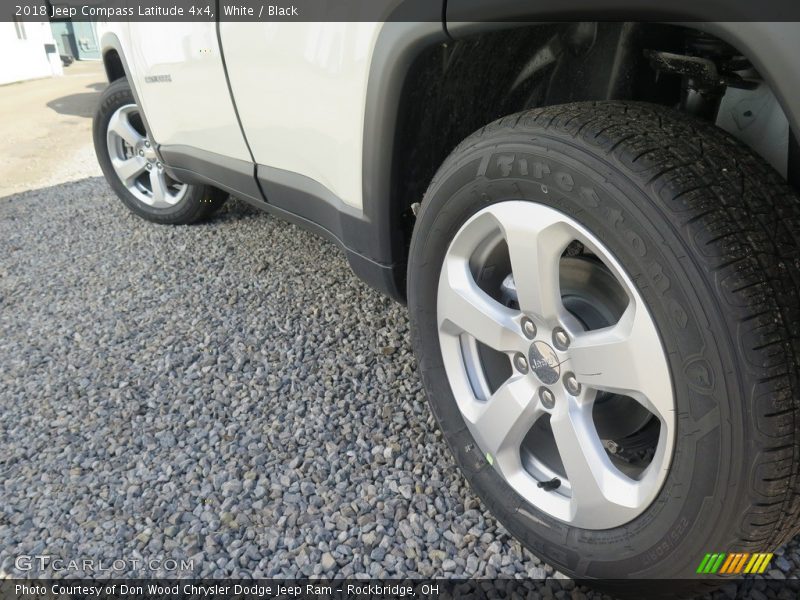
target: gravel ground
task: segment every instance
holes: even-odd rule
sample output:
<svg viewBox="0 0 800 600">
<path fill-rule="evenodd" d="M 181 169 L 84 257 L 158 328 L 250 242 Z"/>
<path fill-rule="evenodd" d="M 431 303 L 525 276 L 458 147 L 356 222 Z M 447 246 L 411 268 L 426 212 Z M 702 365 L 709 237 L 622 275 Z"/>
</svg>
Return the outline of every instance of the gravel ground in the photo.
<svg viewBox="0 0 800 600">
<path fill-rule="evenodd" d="M 41 575 L 16 571 L 13 559 L 22 554 L 46 554 L 69 559 L 194 559 L 194 574 L 207 577 L 400 576 L 554 576 L 553 569 L 523 550 L 483 508 L 455 467 L 429 413 L 411 355 L 406 310 L 357 281 L 334 245 L 232 200 L 211 223 L 188 227 L 154 226 L 131 215 L 113 197 L 105 182 L 96 178 L 17 195 L 0 201 L 0 478 L 0 575 Z M 556 575 L 541 587 L 542 597 L 601 597 Z M 776 559 L 767 578 L 797 577 L 800 548 L 794 541 Z M 175 576 L 186 572 L 131 570 L 120 575 Z M 777 595 L 764 579 L 755 584 L 764 598 Z M 729 586 L 716 597 L 735 597 L 736 586 Z"/>
</svg>

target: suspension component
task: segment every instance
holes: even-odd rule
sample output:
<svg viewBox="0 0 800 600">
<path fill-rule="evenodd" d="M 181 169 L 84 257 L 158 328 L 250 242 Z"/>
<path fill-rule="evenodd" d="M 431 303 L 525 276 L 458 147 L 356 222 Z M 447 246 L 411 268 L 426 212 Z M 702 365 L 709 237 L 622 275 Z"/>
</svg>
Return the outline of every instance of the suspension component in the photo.
<svg viewBox="0 0 800 600">
<path fill-rule="evenodd" d="M 682 108 L 687 112 L 714 121 L 722 98 L 727 88 L 753 89 L 758 86 L 758 81 L 743 77 L 739 72 L 753 68 L 748 60 L 739 54 L 729 45 L 709 35 L 698 32 L 689 36 L 686 43 L 686 53 L 682 54 L 657 50 L 645 50 L 645 55 L 649 60 L 651 67 L 658 72 L 683 76 Z"/>
</svg>

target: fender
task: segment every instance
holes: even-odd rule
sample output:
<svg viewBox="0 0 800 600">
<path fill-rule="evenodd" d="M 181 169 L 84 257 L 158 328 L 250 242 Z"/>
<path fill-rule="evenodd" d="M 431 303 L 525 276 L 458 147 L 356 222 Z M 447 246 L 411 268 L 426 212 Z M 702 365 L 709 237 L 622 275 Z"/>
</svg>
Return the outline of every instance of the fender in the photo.
<svg viewBox="0 0 800 600">
<path fill-rule="evenodd" d="M 116 33 L 107 30 L 101 37 L 101 41 L 100 46 L 102 54 L 102 59 L 109 83 L 120 77 L 114 77 L 113 65 L 111 63 L 110 52 L 114 51 L 119 59 L 126 78 L 131 88 L 136 104 L 141 107 L 140 97 L 134 84 L 134 80 L 126 58 L 122 43 Z M 140 112 L 142 121 L 148 136 L 152 142 L 154 151 L 161 162 L 167 163 L 160 151 L 159 145 L 152 134 L 152 130 L 147 121 L 144 111 Z"/>
<path fill-rule="evenodd" d="M 107 30 L 101 37 L 101 44 L 102 58 L 108 81 L 112 82 L 120 77 L 115 77 L 114 67 L 111 63 L 110 54 L 112 51 L 116 52 L 121 64 L 126 78 L 130 86 L 137 105 L 142 106 L 139 95 L 135 87 L 131 71 L 127 62 L 122 43 L 116 33 Z M 153 137 L 152 133 L 143 110 L 141 114 L 143 123 L 151 140 L 152 140 L 157 149 L 157 144 Z"/>
<path fill-rule="evenodd" d="M 370 66 L 367 93 L 363 139 L 363 207 L 365 220 L 371 224 L 372 251 L 379 261 L 393 264 L 393 288 L 390 295 L 400 301 L 405 301 L 405 277 L 406 255 L 399 219 L 402 209 L 392 184 L 394 177 L 401 176 L 393 170 L 398 118 L 402 89 L 414 59 L 430 46 L 449 41 L 441 22 L 386 22 L 376 41 Z"/>
</svg>

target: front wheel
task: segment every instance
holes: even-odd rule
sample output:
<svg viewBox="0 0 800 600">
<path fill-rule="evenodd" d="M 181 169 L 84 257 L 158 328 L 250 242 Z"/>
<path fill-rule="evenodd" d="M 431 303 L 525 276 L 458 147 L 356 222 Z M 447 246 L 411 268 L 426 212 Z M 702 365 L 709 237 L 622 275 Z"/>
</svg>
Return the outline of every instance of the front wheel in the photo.
<svg viewBox="0 0 800 600">
<path fill-rule="evenodd" d="M 535 110 L 502 119 L 463 142 L 441 167 L 424 198 L 411 245 L 408 285 L 413 342 L 431 407 L 458 463 L 473 488 L 502 523 L 533 552 L 565 573 L 580 578 L 693 578 L 708 552 L 730 556 L 725 569 L 747 568 L 746 554 L 771 552 L 798 530 L 798 363 L 800 202 L 775 172 L 733 138 L 713 126 L 665 108 L 643 104 L 610 102 L 574 104 Z"/>
<path fill-rule="evenodd" d="M 119 79 L 110 84 L 103 92 L 93 123 L 93 133 L 95 152 L 106 179 L 119 197 L 131 211 L 150 221 L 165 224 L 188 224 L 205 218 L 219 208 L 227 200 L 227 194 L 209 186 L 185 184 L 172 178 L 158 158 L 151 140 L 146 131 L 140 108 L 136 104 L 131 88 L 126 79 Z"/>
</svg>

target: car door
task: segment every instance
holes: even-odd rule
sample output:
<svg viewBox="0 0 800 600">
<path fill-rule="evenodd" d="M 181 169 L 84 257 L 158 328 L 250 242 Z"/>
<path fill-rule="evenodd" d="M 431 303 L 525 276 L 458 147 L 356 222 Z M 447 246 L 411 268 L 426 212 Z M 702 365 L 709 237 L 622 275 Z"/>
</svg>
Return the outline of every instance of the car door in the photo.
<svg viewBox="0 0 800 600">
<path fill-rule="evenodd" d="M 243 161 L 251 160 L 231 99 L 218 40 L 215 22 L 130 22 L 130 44 L 128 60 L 133 62 L 133 84 L 137 90 L 153 136 L 159 144 L 169 149 L 185 148 L 194 153 L 218 155 Z"/>
<path fill-rule="evenodd" d="M 360 209 L 362 200 L 362 142 L 366 95 L 372 49 L 383 24 L 371 22 L 243 22 L 221 21 L 220 32 L 231 87 L 241 121 L 256 163 L 275 169 L 301 175 L 314 180 L 347 206 Z"/>
</svg>

